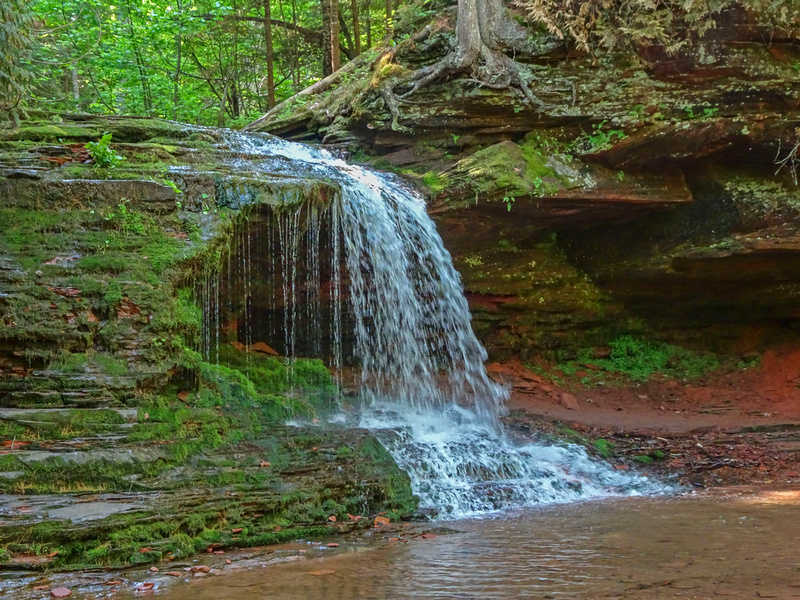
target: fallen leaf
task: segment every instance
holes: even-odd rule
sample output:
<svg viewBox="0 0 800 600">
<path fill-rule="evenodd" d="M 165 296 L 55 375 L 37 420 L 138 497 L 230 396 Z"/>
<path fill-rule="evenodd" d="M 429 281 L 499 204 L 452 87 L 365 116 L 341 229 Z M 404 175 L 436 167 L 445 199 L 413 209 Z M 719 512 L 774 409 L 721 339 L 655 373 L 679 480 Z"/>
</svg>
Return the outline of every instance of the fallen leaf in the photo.
<svg viewBox="0 0 800 600">
<path fill-rule="evenodd" d="M 326 544 L 327 547 L 336 548 L 334 547 L 339 547 L 339 544 L 337 543 L 330 543 Z"/>
<path fill-rule="evenodd" d="M 257 342 L 249 347 L 250 350 L 263 353 L 272 356 L 279 356 L 278 352 L 264 342 Z"/>
<path fill-rule="evenodd" d="M 29 442 L 10 440 L 5 440 L 1 442 L 0 441 L 0 445 L 4 446 L 5 447 L 13 447 L 11 448 L 27 445 L 29 444 Z"/>
<path fill-rule="evenodd" d="M 374 524 L 377 528 L 384 525 L 388 525 L 390 523 L 390 519 L 386 517 L 379 516 L 374 519 Z"/>
<path fill-rule="evenodd" d="M 181 577 L 183 574 L 181 572 L 173 571 L 168 571 L 164 573 L 166 575 L 174 577 Z"/>
<path fill-rule="evenodd" d="M 230 559 L 226 559 L 226 565 L 228 565 L 232 564 L 232 561 Z"/>
<path fill-rule="evenodd" d="M 216 555 L 222 555 L 226 553 L 222 550 L 216 550 L 212 552 Z"/>
<path fill-rule="evenodd" d="M 34 591 L 45 591 L 50 589 L 50 586 L 48 585 L 41 585 L 33 587 Z"/>
<path fill-rule="evenodd" d="M 153 566 L 151 566 L 149 570 L 152 572 L 159 572 L 159 569 L 157 567 Z"/>
<path fill-rule="evenodd" d="M 332 515 L 327 518 L 328 522 L 332 522 L 332 523 L 337 521 L 337 519 L 335 515 Z"/>
<path fill-rule="evenodd" d="M 120 580 L 112 580 L 104 583 L 104 585 L 110 586 L 114 585 L 118 585 L 122 583 L 122 581 Z"/>
<path fill-rule="evenodd" d="M 241 533 L 243 530 L 243 528 L 236 528 L 231 530 L 232 533 Z"/>
<path fill-rule="evenodd" d="M 337 571 L 333 570 L 318 570 L 316 571 L 308 572 L 308 574 L 316 576 L 322 576 L 334 574 Z"/>
<path fill-rule="evenodd" d="M 427 534 L 422 534 L 420 537 L 423 539 L 434 539 L 438 537 L 438 536 L 439 535 L 426 533 Z"/>
<path fill-rule="evenodd" d="M 58 598 L 63 598 L 67 597 L 71 595 L 71 589 L 63 587 L 59 587 L 52 590 L 50 592 L 51 597 Z"/>
<path fill-rule="evenodd" d="M 52 558 L 58 555 L 59 553 L 59 551 L 54 551 L 46 555 L 48 558 Z"/>
<path fill-rule="evenodd" d="M 271 465 L 271 463 L 266 461 L 262 461 L 259 463 L 259 467 L 270 467 Z"/>
<path fill-rule="evenodd" d="M 136 585 L 136 589 L 139 590 L 149 590 L 154 588 L 155 584 L 152 582 L 143 582 Z"/>
<path fill-rule="evenodd" d="M 196 573 L 201 572 L 206 573 L 210 572 L 210 567 L 206 565 L 196 565 L 189 568 L 192 573 Z"/>
<path fill-rule="evenodd" d="M 184 390 L 178 393 L 178 399 L 185 403 L 189 396 L 189 392 L 188 390 Z"/>
<path fill-rule="evenodd" d="M 142 548 L 138 551 L 141 553 L 148 553 L 153 551 L 153 549 L 149 547 L 144 547 L 146 548 Z"/>
</svg>

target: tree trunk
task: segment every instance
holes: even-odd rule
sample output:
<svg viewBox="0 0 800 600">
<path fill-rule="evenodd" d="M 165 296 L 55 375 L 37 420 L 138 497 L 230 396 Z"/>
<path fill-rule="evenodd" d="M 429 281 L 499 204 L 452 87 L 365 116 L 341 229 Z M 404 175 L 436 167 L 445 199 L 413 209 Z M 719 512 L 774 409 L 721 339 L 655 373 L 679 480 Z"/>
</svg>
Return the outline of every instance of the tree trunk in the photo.
<svg viewBox="0 0 800 600">
<path fill-rule="evenodd" d="M 270 0 L 264 0 L 264 33 L 266 50 L 267 66 L 267 81 L 268 109 L 272 109 L 275 105 L 274 64 L 272 34 L 271 9 Z"/>
<path fill-rule="evenodd" d="M 365 14 L 366 36 L 366 46 L 368 49 L 372 47 L 372 30 L 371 11 L 370 0 L 365 0 L 364 10 Z"/>
<path fill-rule="evenodd" d="M 352 60 L 355 56 L 353 40 L 350 34 L 344 15 L 340 11 L 338 16 L 339 18 L 340 31 L 345 40 L 345 44 L 344 48 L 340 47 L 340 53 L 342 49 L 349 60 Z"/>
<path fill-rule="evenodd" d="M 78 73 L 77 69 L 74 65 L 71 70 L 72 90 L 73 100 L 77 106 L 80 100 L 80 89 Z"/>
<path fill-rule="evenodd" d="M 177 5 L 178 16 L 177 19 L 177 31 L 175 37 L 176 55 L 175 66 L 175 72 L 173 76 L 173 96 L 172 100 L 173 108 L 173 120 L 178 120 L 178 116 L 180 100 L 180 77 L 182 66 L 182 0 L 178 0 Z"/>
<path fill-rule="evenodd" d="M 436 63 L 419 69 L 409 76 L 400 80 L 389 80 L 381 88 L 381 93 L 392 115 L 392 129 L 402 129 L 399 120 L 399 100 L 410 95 L 434 81 L 446 79 L 467 73 L 470 79 L 482 86 L 497 89 L 516 87 L 531 105 L 547 106 L 530 91 L 529 74 L 514 60 L 505 54 L 505 50 L 524 50 L 528 44 L 526 31 L 509 16 L 502 0 L 458 0 L 458 8 L 456 28 L 456 46 L 451 53 Z M 406 87 L 407 91 L 397 98 L 394 91 L 399 86 Z"/>
<path fill-rule="evenodd" d="M 393 0 L 385 0 L 386 23 L 386 27 L 385 36 L 387 39 L 392 37 L 393 33 Z"/>
<path fill-rule="evenodd" d="M 354 48 L 356 56 L 361 53 L 361 47 L 359 15 L 358 0 L 351 0 L 351 7 L 353 30 L 353 38 L 355 46 Z"/>
<path fill-rule="evenodd" d="M 482 35 L 479 17 L 478 4 L 479 0 L 458 0 L 458 12 L 456 29 L 457 43 L 457 47 L 456 52 L 471 60 L 476 60 L 480 53 L 482 44 Z"/>
<path fill-rule="evenodd" d="M 323 75 L 327 76 L 338 70 L 340 65 L 339 30 L 338 7 L 338 0 L 321 0 L 323 23 Z"/>
</svg>

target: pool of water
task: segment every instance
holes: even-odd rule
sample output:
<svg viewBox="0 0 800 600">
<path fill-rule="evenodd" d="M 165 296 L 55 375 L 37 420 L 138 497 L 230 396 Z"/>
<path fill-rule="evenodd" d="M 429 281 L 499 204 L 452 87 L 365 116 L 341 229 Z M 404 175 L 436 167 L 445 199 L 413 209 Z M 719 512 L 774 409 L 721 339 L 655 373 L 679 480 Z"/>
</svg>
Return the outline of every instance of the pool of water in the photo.
<svg viewBox="0 0 800 600">
<path fill-rule="evenodd" d="M 408 542 L 387 540 L 397 533 L 375 534 L 373 543 L 338 548 L 335 555 L 309 560 L 303 558 L 282 564 L 194 580 L 149 592 L 170 600 L 241 600 L 246 598 L 347 600 L 429 598 L 468 599 L 551 598 L 787 598 L 800 597 L 800 490 L 784 490 L 758 493 L 731 493 L 724 496 L 687 496 L 656 498 L 630 498 L 544 507 L 437 525 L 459 531 L 425 538 L 408 536 Z"/>
</svg>

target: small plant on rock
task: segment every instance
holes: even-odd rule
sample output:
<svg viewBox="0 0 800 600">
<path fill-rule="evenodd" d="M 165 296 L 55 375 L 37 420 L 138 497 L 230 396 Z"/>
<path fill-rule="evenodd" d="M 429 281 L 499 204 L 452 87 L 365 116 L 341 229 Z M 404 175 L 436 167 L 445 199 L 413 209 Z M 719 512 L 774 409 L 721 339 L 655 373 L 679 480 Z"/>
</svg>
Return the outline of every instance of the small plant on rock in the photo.
<svg viewBox="0 0 800 600">
<path fill-rule="evenodd" d="M 125 158 L 114 151 L 110 146 L 112 134 L 106 132 L 98 142 L 88 142 L 85 146 L 94 162 L 96 168 L 107 168 L 109 169 L 117 167 Z"/>
<path fill-rule="evenodd" d="M 594 125 L 592 133 L 585 133 L 583 137 L 579 140 L 583 145 L 588 147 L 589 151 L 595 151 L 612 145 L 616 141 L 624 139 L 626 135 L 623 130 L 615 129 L 604 131 L 607 121 L 605 120 L 600 123 Z"/>
</svg>

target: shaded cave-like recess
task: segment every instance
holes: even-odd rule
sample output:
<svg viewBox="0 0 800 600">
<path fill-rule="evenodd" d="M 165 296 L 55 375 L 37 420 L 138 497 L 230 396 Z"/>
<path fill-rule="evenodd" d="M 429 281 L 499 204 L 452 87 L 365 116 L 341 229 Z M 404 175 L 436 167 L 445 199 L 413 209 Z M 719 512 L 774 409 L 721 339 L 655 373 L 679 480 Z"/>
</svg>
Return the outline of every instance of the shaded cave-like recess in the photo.
<svg viewBox="0 0 800 600">
<path fill-rule="evenodd" d="M 288 358 L 320 358 L 329 367 L 337 368 L 353 363 L 353 318 L 345 297 L 348 283 L 337 211 L 330 205 L 309 201 L 296 205 L 259 204 L 245 208 L 233 224 L 227 248 L 223 248 L 216 264 L 209 264 L 198 279 L 195 288 L 203 313 L 201 352 L 205 360 L 218 362 L 221 345 L 230 344 L 245 352 L 255 351 Z"/>
</svg>

